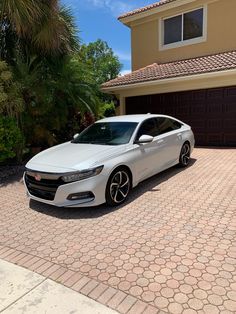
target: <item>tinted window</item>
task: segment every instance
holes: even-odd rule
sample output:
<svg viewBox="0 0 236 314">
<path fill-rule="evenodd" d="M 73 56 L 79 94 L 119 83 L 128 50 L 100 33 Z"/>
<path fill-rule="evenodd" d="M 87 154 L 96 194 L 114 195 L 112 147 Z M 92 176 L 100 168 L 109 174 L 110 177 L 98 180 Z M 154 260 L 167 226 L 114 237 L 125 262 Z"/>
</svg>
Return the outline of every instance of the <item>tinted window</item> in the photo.
<svg viewBox="0 0 236 314">
<path fill-rule="evenodd" d="M 160 117 L 161 118 L 157 118 L 158 129 L 159 131 L 159 135 L 162 134 L 173 131 L 174 130 L 181 128 L 182 125 L 179 122 L 168 118 Z"/>
<path fill-rule="evenodd" d="M 201 37 L 203 36 L 203 8 L 182 14 L 179 15 L 174 17 L 168 18 L 164 20 L 164 45 L 170 44 Z"/>
<path fill-rule="evenodd" d="M 77 143 L 105 145 L 119 145 L 128 143 L 133 133 L 136 128 L 138 123 L 132 122 L 99 122 L 90 126 L 81 133 L 77 138 L 72 141 L 73 143 Z"/>
<path fill-rule="evenodd" d="M 178 129 L 182 127 L 182 124 L 179 122 L 175 120 L 171 120 L 173 124 L 174 128 L 174 129 Z"/>
<path fill-rule="evenodd" d="M 164 20 L 164 44 L 169 44 L 181 41 L 182 39 L 182 15 L 180 15 L 178 16 Z"/>
<path fill-rule="evenodd" d="M 158 135 L 158 128 L 156 123 L 156 119 L 151 118 L 143 122 L 142 125 L 141 125 L 136 138 L 138 139 L 143 135 L 149 135 L 154 137 Z"/>
<path fill-rule="evenodd" d="M 203 9 L 198 9 L 200 10 L 197 10 L 184 14 L 184 25 L 183 40 L 186 40 L 194 38 L 201 37 L 203 34 Z"/>
</svg>

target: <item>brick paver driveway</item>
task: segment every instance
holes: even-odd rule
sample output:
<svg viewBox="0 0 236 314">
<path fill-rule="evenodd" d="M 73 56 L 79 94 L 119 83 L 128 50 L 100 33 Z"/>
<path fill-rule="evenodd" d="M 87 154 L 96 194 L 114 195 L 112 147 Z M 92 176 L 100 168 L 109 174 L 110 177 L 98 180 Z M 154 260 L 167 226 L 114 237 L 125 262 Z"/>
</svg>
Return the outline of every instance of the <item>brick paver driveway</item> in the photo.
<svg viewBox="0 0 236 314">
<path fill-rule="evenodd" d="M 181 170 L 175 167 L 142 183 L 132 193 L 129 202 L 113 210 L 104 206 L 88 209 L 60 209 L 30 201 L 26 198 L 22 182 L 17 181 L 1 185 L 0 194 L 0 257 L 28 268 L 58 281 L 115 309 L 121 313 L 182 313 L 186 314 L 199 313 L 236 313 L 236 149 L 194 149 L 191 164 L 187 169 Z"/>
</svg>

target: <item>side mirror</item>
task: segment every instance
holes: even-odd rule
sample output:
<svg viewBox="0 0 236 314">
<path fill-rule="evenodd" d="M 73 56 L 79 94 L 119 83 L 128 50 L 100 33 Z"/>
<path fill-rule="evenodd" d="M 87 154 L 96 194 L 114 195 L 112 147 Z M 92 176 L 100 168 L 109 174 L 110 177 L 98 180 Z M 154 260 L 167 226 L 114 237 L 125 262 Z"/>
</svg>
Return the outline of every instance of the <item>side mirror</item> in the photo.
<svg viewBox="0 0 236 314">
<path fill-rule="evenodd" d="M 73 137 L 73 139 L 76 139 L 79 135 L 79 133 L 76 133 Z"/>
<path fill-rule="evenodd" d="M 153 141 L 154 137 L 153 137 L 149 135 L 142 135 L 136 142 L 135 140 L 135 144 L 140 144 L 149 143 Z"/>
</svg>

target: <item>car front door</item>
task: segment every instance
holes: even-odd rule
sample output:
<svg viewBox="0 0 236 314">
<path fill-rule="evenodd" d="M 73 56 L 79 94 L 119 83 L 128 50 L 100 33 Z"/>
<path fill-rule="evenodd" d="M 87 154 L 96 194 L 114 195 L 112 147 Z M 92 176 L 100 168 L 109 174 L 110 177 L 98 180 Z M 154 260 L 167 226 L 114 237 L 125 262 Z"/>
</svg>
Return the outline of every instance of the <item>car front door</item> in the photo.
<svg viewBox="0 0 236 314">
<path fill-rule="evenodd" d="M 137 181 L 140 181 L 158 172 L 161 164 L 163 162 L 160 152 L 162 140 L 159 144 L 158 134 L 158 130 L 157 121 L 155 118 L 149 118 L 142 123 L 139 128 L 136 135 L 135 142 L 143 135 L 149 135 L 153 137 L 153 141 L 148 143 L 138 144 L 134 143 L 134 146 L 132 152 L 136 176 Z"/>
</svg>

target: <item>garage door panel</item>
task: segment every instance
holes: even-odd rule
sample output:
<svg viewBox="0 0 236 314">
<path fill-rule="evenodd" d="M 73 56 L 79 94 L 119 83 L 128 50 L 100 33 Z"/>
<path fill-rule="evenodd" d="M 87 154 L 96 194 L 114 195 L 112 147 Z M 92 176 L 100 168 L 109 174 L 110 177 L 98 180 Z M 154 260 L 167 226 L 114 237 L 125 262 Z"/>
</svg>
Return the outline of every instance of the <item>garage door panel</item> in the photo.
<svg viewBox="0 0 236 314">
<path fill-rule="evenodd" d="M 129 97 L 126 99 L 127 109 L 127 113 L 145 113 L 149 112 L 154 113 L 161 113 L 173 116 L 183 121 L 191 126 L 195 135 L 196 145 L 232 146 L 236 146 L 236 86 L 231 87 L 208 89 L 170 93 L 151 95 L 138 97 Z M 139 99 L 134 102 L 134 98 L 139 98 Z"/>
<path fill-rule="evenodd" d="M 211 116 L 216 116 L 220 114 L 220 116 L 223 112 L 223 107 L 224 109 L 223 102 L 219 103 L 213 102 L 215 103 L 207 103 L 207 113 L 209 118 L 213 117 Z"/>
<path fill-rule="evenodd" d="M 206 90 L 196 90 L 198 91 L 193 91 L 192 94 L 192 99 L 193 103 L 194 101 L 199 102 L 200 100 L 204 101 L 206 98 Z"/>
<path fill-rule="evenodd" d="M 209 100 L 213 100 L 211 101 L 215 100 L 222 99 L 224 95 L 224 89 L 220 88 L 215 88 L 217 89 L 211 89 L 207 90 L 207 99 Z"/>
<path fill-rule="evenodd" d="M 179 96 L 175 98 L 177 98 L 178 102 L 184 103 L 188 103 L 193 101 L 193 95 L 192 91 L 188 92 L 181 92 L 177 95 Z"/>
<path fill-rule="evenodd" d="M 222 133 L 223 129 L 223 121 L 220 119 L 212 119 L 214 118 L 207 120 L 207 133 L 218 133 L 216 132 Z"/>
<path fill-rule="evenodd" d="M 224 140 L 225 146 L 236 146 L 236 142 L 235 133 L 227 133 L 225 134 L 224 135 Z"/>
<path fill-rule="evenodd" d="M 231 99 L 235 99 L 236 101 L 236 88 L 235 86 L 233 87 L 229 87 L 224 89 L 225 96 L 230 99 L 231 97 Z"/>
<path fill-rule="evenodd" d="M 205 146 L 207 145 L 206 134 L 204 133 L 194 133 L 195 135 L 195 140 L 197 137 L 197 145 L 201 146 Z"/>
<path fill-rule="evenodd" d="M 190 113 L 190 108 L 189 103 L 181 103 L 180 105 L 179 103 L 176 109 L 176 114 L 187 115 L 191 114 Z"/>
<path fill-rule="evenodd" d="M 189 120 L 189 123 L 194 131 L 198 133 L 204 133 L 206 129 L 206 121 L 204 120 Z"/>
<path fill-rule="evenodd" d="M 225 119 L 223 122 L 223 128 L 225 132 L 230 133 L 235 133 L 236 127 L 236 119 L 230 118 L 232 119 Z"/>
<path fill-rule="evenodd" d="M 192 103 L 191 106 L 191 114 L 194 115 L 200 116 L 202 117 L 205 113 L 206 115 L 206 107 L 205 102 L 201 103 L 200 104 L 195 102 L 196 103 Z"/>
<path fill-rule="evenodd" d="M 236 98 L 235 101 L 231 102 L 233 101 L 230 101 L 224 104 L 224 113 L 225 117 L 233 117 L 236 121 Z"/>
<path fill-rule="evenodd" d="M 207 145 L 217 146 L 220 144 L 218 143 L 223 143 L 223 134 L 215 133 L 216 134 L 212 133 L 211 134 L 207 134 Z"/>
</svg>

